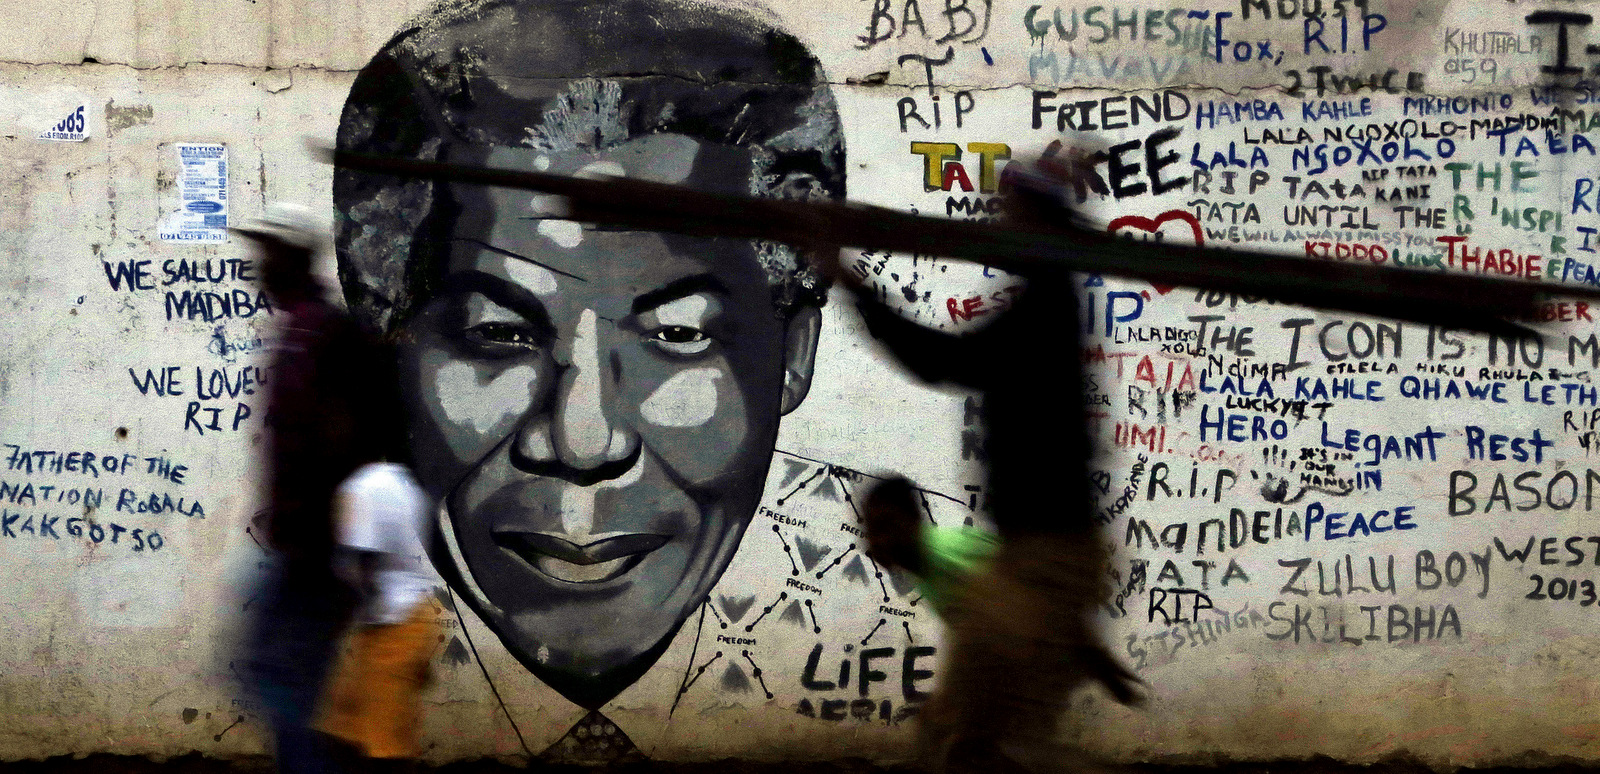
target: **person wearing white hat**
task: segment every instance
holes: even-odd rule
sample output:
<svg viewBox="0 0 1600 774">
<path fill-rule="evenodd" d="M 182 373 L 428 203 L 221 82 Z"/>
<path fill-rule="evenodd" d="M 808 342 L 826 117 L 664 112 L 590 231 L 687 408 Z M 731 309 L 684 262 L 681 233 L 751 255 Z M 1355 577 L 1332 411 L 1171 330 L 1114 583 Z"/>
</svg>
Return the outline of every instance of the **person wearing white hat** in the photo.
<svg viewBox="0 0 1600 774">
<path fill-rule="evenodd" d="M 343 310 L 331 304 L 311 271 L 313 256 L 325 240 L 307 209 L 293 205 L 273 204 L 262 218 L 233 232 L 254 242 L 260 265 L 260 282 L 274 303 L 282 328 L 268 382 L 268 471 L 270 500 L 263 531 L 274 557 L 253 606 L 253 632 L 244 661 L 274 731 L 278 766 L 283 772 L 322 774 L 330 769 L 326 753 L 311 727 L 338 638 L 350 618 L 354 594 L 333 570 L 334 535 L 332 504 L 336 487 L 358 467 L 383 455 L 383 427 L 393 424 L 394 409 L 382 399 L 394 379 L 386 373 L 391 361 Z"/>
</svg>

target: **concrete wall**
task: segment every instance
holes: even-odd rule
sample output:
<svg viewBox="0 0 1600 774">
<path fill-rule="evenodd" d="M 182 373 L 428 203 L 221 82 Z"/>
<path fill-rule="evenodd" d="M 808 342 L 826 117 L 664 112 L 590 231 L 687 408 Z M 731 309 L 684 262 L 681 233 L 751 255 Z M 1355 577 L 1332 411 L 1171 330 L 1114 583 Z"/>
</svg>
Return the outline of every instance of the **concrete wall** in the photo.
<svg viewBox="0 0 1600 774">
<path fill-rule="evenodd" d="M 1084 277 L 1081 326 L 1088 336 L 1090 430 L 1104 451 L 1092 472 L 1123 592 L 1104 616 L 1107 636 L 1154 690 L 1150 708 L 1132 712 L 1086 694 L 1071 732 L 1120 759 L 1272 759 L 1322 754 L 1357 763 L 1406 754 L 1436 765 L 1492 763 L 1532 755 L 1594 760 L 1600 728 L 1590 717 L 1600 537 L 1593 528 L 1599 351 L 1590 307 L 1553 301 L 1536 342 L 1522 343 L 1111 278 Z M 20 0 L 0 41 L 0 271 L 6 288 L 0 385 L 0 606 L 8 633 L 0 655 L 0 757 L 89 753 L 237 755 L 261 751 L 263 726 L 231 663 L 253 571 L 265 555 L 248 528 L 257 510 L 265 368 L 277 318 L 238 273 L 246 246 L 162 241 L 158 225 L 180 207 L 179 143 L 226 145 L 229 219 L 236 223 L 283 199 L 331 214 L 331 170 L 307 157 L 303 142 L 333 143 L 354 74 L 423 3 L 107 1 L 72 5 Z M 986 172 L 1062 139 L 1108 153 L 1107 190 L 1084 205 L 1096 220 L 1140 237 L 1228 244 L 1305 257 L 1596 285 L 1596 205 L 1590 4 L 1303 0 L 1107 5 L 940 0 L 772 2 L 772 11 L 823 63 L 842 119 L 852 200 L 976 218 L 991 199 Z M 923 387 L 880 360 L 853 309 L 827 304 L 809 396 L 783 419 L 759 502 L 730 565 L 651 668 L 599 707 L 641 751 L 658 758 L 903 756 L 910 741 L 908 711 L 935 681 L 940 626 L 909 586 L 863 561 L 850 498 L 875 474 L 898 470 L 919 481 L 938 523 L 984 518 L 970 397 Z M 596 721 L 526 669 L 454 588 L 439 591 L 453 606 L 428 699 L 428 759 L 536 755 Z M 1016 290 L 1011 279 L 935 258 L 859 256 L 907 314 L 946 331 L 981 327 Z M 1039 330 L 1038 379 L 1074 354 Z M 1526 20 L 1537 10 L 1583 14 L 1565 27 Z M 36 139 L 41 132 L 78 130 L 81 142 Z M 488 407 L 518 418 L 526 405 Z"/>
</svg>

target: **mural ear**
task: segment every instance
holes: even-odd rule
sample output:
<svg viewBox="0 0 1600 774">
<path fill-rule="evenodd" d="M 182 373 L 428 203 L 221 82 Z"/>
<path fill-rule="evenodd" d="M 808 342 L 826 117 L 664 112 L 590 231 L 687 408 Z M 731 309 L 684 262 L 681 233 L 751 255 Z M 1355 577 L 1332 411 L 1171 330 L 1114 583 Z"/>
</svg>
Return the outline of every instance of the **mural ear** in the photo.
<svg viewBox="0 0 1600 774">
<path fill-rule="evenodd" d="M 791 315 L 786 327 L 784 352 L 785 362 L 784 381 L 782 389 L 781 413 L 786 415 L 799 407 L 808 393 L 814 371 L 815 357 L 821 326 L 821 309 L 815 306 L 802 306 Z"/>
<path fill-rule="evenodd" d="M 790 171 L 772 188 L 774 198 L 795 201 L 819 201 L 831 198 L 821 180 L 813 173 L 798 171 Z"/>
</svg>

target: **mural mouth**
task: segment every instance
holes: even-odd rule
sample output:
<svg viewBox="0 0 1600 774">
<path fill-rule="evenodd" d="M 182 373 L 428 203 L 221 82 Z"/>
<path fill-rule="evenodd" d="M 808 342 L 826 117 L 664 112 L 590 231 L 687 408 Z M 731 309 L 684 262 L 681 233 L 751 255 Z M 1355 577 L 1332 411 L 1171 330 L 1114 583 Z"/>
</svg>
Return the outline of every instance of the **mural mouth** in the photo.
<svg viewBox="0 0 1600 774">
<path fill-rule="evenodd" d="M 614 579 L 634 568 L 643 558 L 669 541 L 670 536 L 644 533 L 621 534 L 580 545 L 562 536 L 546 533 L 507 530 L 494 532 L 493 539 L 497 546 L 510 552 L 541 573 L 556 580 L 571 583 L 600 583 Z"/>
</svg>

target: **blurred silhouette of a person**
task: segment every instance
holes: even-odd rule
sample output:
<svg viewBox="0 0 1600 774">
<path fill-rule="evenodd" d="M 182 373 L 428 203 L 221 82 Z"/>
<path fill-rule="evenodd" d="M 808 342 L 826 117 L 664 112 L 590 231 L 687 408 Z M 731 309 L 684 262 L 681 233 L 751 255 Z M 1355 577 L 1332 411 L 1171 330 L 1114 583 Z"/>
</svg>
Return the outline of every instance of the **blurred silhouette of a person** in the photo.
<svg viewBox="0 0 1600 774">
<path fill-rule="evenodd" d="M 380 350 L 346 313 L 329 302 L 310 268 L 324 237 L 307 210 L 294 205 L 274 203 L 260 220 L 233 232 L 254 242 L 260 282 L 274 304 L 283 328 L 268 379 L 267 424 L 269 501 L 265 524 L 256 524 L 272 553 L 262 585 L 251 605 L 251 631 L 245 659 L 250 678 L 272 726 L 278 767 L 283 772 L 322 774 L 330 769 L 325 748 L 311 727 L 338 638 L 348 622 L 354 597 L 349 586 L 334 573 L 332 503 L 336 487 L 360 465 L 381 455 L 378 423 L 395 420 L 377 415 L 367 387 L 372 379 L 389 379 Z"/>
<path fill-rule="evenodd" d="M 1096 768 L 1082 753 L 1057 741 L 1058 722 L 1072 690 L 1090 681 L 1102 684 L 1119 703 L 1138 703 L 1137 678 L 1115 659 L 1094 628 L 1095 611 L 1109 595 L 1107 547 L 1092 516 L 1087 465 L 1092 453 L 1085 425 L 1079 311 L 1072 274 L 1043 268 L 1028 272 L 1023 293 L 985 329 L 964 336 L 940 332 L 904 319 L 877 299 L 856 277 L 840 271 L 845 285 L 855 289 L 868 330 L 911 372 L 928 383 L 961 385 L 981 394 L 989 510 L 999 532 L 998 546 L 987 550 L 971 535 L 954 534 L 923 523 L 911 484 L 902 479 L 886 481 L 869 493 L 863 515 L 868 527 L 890 532 L 877 538 L 875 551 L 883 562 L 918 574 L 950 631 L 939 689 L 922 712 L 920 729 L 924 762 L 936 771 L 1054 771 Z M 1039 197 L 1017 200 L 1012 199 L 1026 217 Z"/>
<path fill-rule="evenodd" d="M 972 582 L 992 567 L 1001 542 L 993 532 L 972 525 L 938 526 L 928 523 L 917 503 L 915 488 L 908 479 L 894 478 L 875 485 L 867 494 L 862 512 L 869 555 L 879 564 L 910 573 L 916 578 L 918 592 L 942 618 L 948 616 L 951 605 L 961 599 Z"/>
<path fill-rule="evenodd" d="M 339 741 L 357 757 L 349 768 L 366 772 L 399 772 L 408 769 L 418 753 L 421 691 L 428 681 L 431 658 L 440 643 L 442 609 L 433 596 L 434 580 L 422 541 L 434 504 L 404 463 L 403 433 L 396 433 L 385 460 L 364 465 L 340 486 L 334 500 L 340 549 L 339 565 L 362 598 L 348 646 L 335 671 L 323 703 L 319 728 Z M 398 394 L 398 387 L 389 381 L 381 386 Z"/>
</svg>

